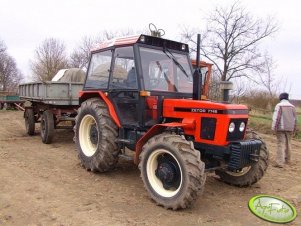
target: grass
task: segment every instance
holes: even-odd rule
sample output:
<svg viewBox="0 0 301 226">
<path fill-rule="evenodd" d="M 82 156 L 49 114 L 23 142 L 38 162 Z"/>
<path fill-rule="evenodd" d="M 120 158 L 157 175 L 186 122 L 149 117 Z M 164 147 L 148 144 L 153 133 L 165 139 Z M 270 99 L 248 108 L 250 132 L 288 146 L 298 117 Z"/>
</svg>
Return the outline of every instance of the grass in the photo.
<svg viewBox="0 0 301 226">
<path fill-rule="evenodd" d="M 269 117 L 261 115 L 250 114 L 249 122 L 249 126 L 254 129 L 258 131 L 266 134 L 270 134 L 272 133 L 271 128 L 272 121 L 272 117 Z"/>
<path fill-rule="evenodd" d="M 272 120 L 272 113 L 270 114 L 262 113 L 258 111 L 251 111 L 249 117 L 250 115 L 249 122 L 249 126 L 260 132 L 267 134 L 271 134 L 274 132 L 271 130 Z M 295 138 L 301 140 L 301 108 L 297 108 L 298 120 L 297 126 L 297 130 Z"/>
</svg>

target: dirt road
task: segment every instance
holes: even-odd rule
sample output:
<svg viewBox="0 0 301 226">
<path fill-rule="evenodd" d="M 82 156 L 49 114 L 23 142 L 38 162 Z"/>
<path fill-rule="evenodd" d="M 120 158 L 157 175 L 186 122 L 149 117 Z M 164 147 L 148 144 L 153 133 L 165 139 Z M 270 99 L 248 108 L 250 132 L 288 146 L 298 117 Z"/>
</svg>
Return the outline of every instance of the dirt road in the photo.
<svg viewBox="0 0 301 226">
<path fill-rule="evenodd" d="M 267 194 L 280 196 L 292 202 L 297 209 L 298 214 L 301 215 L 301 143 L 293 141 L 293 164 L 283 169 L 274 168 L 270 166 L 265 176 L 261 181 L 249 188 L 238 188 L 227 185 L 215 179 L 214 174 L 208 175 L 204 193 L 192 208 L 180 211 L 171 211 L 155 205 L 150 199 L 140 178 L 140 173 L 134 163 L 122 160 L 113 172 L 102 174 L 94 174 L 83 169 L 80 165 L 72 138 L 73 138 L 73 131 L 57 131 L 53 144 L 46 145 L 41 142 L 38 130 L 36 136 L 30 137 L 25 134 L 22 112 L 0 111 L 0 225 L 98 225 L 273 225 L 252 215 L 247 206 L 248 200 L 253 196 L 259 194 Z M 273 159 L 275 151 L 275 140 L 272 136 L 262 135 L 266 141 Z M 298 216 L 294 222 L 287 225 L 301 225 L 301 217 Z"/>
</svg>

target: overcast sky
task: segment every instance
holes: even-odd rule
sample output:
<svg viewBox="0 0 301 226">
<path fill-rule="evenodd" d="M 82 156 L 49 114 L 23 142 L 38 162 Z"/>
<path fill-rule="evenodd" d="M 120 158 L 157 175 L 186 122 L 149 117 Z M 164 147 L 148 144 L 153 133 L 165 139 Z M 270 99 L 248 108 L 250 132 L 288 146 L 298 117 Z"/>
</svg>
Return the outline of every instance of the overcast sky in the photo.
<svg viewBox="0 0 301 226">
<path fill-rule="evenodd" d="M 150 22 L 154 23 L 159 28 L 163 28 L 166 33 L 166 38 L 179 40 L 180 27 L 184 25 L 192 27 L 204 27 L 202 20 L 217 4 L 232 4 L 233 0 L 187 0 L 183 1 L 169 0 L 153 0 L 149 1 L 137 0 L 119 0 L 111 1 L 89 0 L 48 0 L 0 0 L 0 39 L 6 43 L 9 52 L 16 60 L 19 68 L 25 76 L 30 75 L 29 60 L 33 58 L 34 49 L 46 38 L 53 37 L 64 41 L 69 52 L 78 44 L 83 36 L 96 36 L 104 30 L 121 30 L 131 29 L 136 30 L 147 29 Z M 291 93 L 291 98 L 301 99 L 301 2 L 297 0 L 282 1 L 276 0 L 257 0 L 245 1 L 241 0 L 242 4 L 253 16 L 264 18 L 271 16 L 276 18 L 280 27 L 279 32 L 272 38 L 267 39 L 261 46 L 263 50 L 267 49 L 277 63 L 275 74 L 284 81 L 288 81 L 285 89 Z"/>
</svg>

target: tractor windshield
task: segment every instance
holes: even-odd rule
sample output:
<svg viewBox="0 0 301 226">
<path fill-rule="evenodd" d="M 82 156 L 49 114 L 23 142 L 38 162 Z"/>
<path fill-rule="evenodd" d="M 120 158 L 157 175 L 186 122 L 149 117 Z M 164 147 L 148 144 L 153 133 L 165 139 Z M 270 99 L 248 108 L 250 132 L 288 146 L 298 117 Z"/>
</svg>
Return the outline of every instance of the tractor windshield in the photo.
<svg viewBox="0 0 301 226">
<path fill-rule="evenodd" d="M 191 68 L 189 64 L 188 56 L 184 54 L 175 53 L 167 52 L 162 50 L 152 49 L 140 47 L 140 53 L 143 72 L 144 84 L 146 90 L 159 91 L 177 92 L 186 93 L 192 93 L 192 89 L 193 85 L 192 80 L 192 73 Z"/>
</svg>

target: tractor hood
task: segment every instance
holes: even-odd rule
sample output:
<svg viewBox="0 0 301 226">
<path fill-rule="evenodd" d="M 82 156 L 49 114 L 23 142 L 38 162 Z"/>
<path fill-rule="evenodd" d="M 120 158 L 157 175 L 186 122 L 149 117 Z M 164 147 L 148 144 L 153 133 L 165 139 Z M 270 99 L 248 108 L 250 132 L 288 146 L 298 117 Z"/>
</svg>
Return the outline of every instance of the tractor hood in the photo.
<svg viewBox="0 0 301 226">
<path fill-rule="evenodd" d="M 219 114 L 228 115 L 242 115 L 247 116 L 248 114 L 248 109 L 245 105 L 229 104 L 198 100 L 184 99 L 165 99 L 163 103 L 164 107 L 163 108 L 163 113 L 164 117 L 179 117 L 181 113 L 197 113 L 215 115 L 221 115 Z"/>
</svg>

